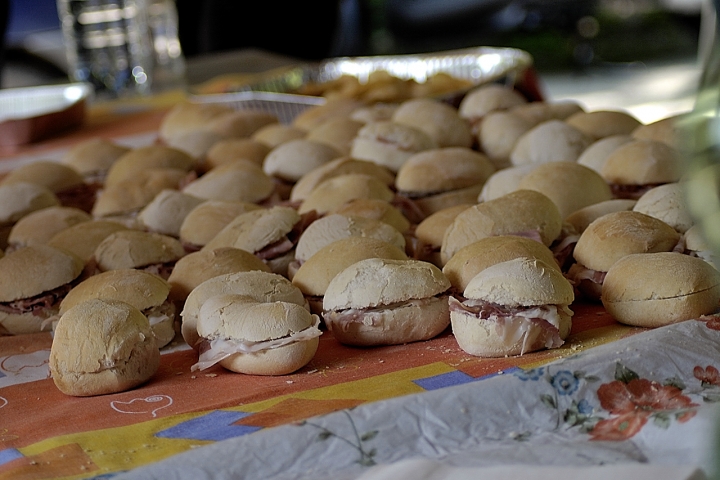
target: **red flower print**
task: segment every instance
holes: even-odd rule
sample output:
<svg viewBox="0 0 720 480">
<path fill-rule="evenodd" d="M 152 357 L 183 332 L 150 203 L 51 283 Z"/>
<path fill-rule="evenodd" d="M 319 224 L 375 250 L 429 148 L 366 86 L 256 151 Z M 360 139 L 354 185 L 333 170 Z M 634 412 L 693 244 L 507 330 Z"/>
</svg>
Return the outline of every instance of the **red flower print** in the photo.
<svg viewBox="0 0 720 480">
<path fill-rule="evenodd" d="M 713 385 L 720 386 L 720 371 L 716 368 L 712 366 L 707 366 L 704 370 L 701 366 L 696 366 L 693 371 L 695 378 L 701 381 L 703 385 Z"/>
<path fill-rule="evenodd" d="M 708 315 L 706 316 L 702 316 L 698 319 L 705 322 L 707 328 L 720 331 L 720 316 L 716 315 Z"/>
<path fill-rule="evenodd" d="M 625 383 L 618 380 L 601 385 L 597 392 L 601 407 L 616 416 L 600 421 L 590 433 L 593 440 L 624 440 L 636 435 L 645 424 L 650 416 L 657 413 L 672 413 L 679 410 L 685 410 L 696 406 L 689 397 L 682 395 L 682 390 L 674 386 L 661 384 L 650 380 L 636 378 Z M 680 413 L 676 420 L 682 423 L 688 421 L 695 415 L 695 411 L 691 410 Z"/>
<path fill-rule="evenodd" d="M 639 432 L 646 423 L 649 417 L 649 412 L 629 412 L 616 417 L 602 420 L 596 424 L 590 434 L 592 440 L 618 441 L 622 441 L 632 437 Z"/>
</svg>

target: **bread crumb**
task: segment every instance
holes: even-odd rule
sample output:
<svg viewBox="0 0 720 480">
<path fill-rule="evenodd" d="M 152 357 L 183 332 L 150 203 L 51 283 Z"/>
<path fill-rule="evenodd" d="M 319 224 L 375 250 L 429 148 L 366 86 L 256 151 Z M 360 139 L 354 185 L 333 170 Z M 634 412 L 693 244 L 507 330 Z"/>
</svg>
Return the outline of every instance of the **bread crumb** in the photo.
<svg viewBox="0 0 720 480">
<path fill-rule="evenodd" d="M 191 375 L 191 379 L 196 379 L 197 378 L 196 375 Z"/>
<path fill-rule="evenodd" d="M 287 384 L 291 384 L 295 383 L 291 380 L 286 381 Z"/>
<path fill-rule="evenodd" d="M 316 369 L 315 369 L 308 371 L 307 374 L 317 373 L 319 371 Z"/>
<path fill-rule="evenodd" d="M 215 373 L 211 373 L 209 374 L 205 374 L 206 377 L 208 377 L 212 378 L 217 377 L 217 374 Z"/>
</svg>

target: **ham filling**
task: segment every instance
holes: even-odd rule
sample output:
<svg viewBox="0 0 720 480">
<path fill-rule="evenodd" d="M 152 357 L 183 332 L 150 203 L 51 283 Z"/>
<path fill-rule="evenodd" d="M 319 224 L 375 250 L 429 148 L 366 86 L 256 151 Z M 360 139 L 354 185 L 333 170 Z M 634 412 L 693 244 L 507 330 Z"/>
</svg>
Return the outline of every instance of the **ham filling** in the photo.
<svg viewBox="0 0 720 480">
<path fill-rule="evenodd" d="M 173 302 L 170 301 L 166 301 L 159 305 L 143 311 L 143 314 L 148 318 L 150 326 L 153 326 L 169 320 L 174 321 L 176 314 L 176 308 Z"/>
<path fill-rule="evenodd" d="M 307 341 L 320 336 L 322 333 L 319 328 L 320 320 L 318 316 L 313 315 L 313 324 L 310 326 L 300 331 L 290 333 L 283 337 L 262 341 L 237 340 L 233 339 L 216 337 L 211 339 L 204 339 L 201 344 L 199 361 L 191 367 L 191 371 L 204 370 L 235 354 L 254 354 L 269 350 L 278 348 L 302 341 Z"/>
<path fill-rule="evenodd" d="M 323 312 L 323 318 L 330 332 L 335 328 L 339 328 L 343 331 L 347 331 L 351 324 L 357 323 L 372 327 L 379 325 L 383 315 L 387 310 L 408 307 L 423 308 L 430 304 L 442 301 L 446 301 L 447 295 L 440 296 L 421 299 L 413 299 L 402 302 L 370 308 L 353 308 L 336 311 L 327 311 Z"/>
<path fill-rule="evenodd" d="M 632 185 L 630 184 L 625 185 L 621 184 L 610 184 L 611 190 L 614 198 L 625 199 L 631 199 L 636 200 L 649 190 L 661 184 Z"/>
<path fill-rule="evenodd" d="M 568 272 L 568 278 L 576 285 L 585 280 L 600 285 L 603 283 L 607 272 L 594 270 L 583 266 L 578 263 L 574 263 Z"/>
<path fill-rule="evenodd" d="M 296 223 L 288 234 L 258 251 L 253 253 L 264 262 L 279 257 L 291 251 L 296 245 L 301 235 L 309 225 L 319 217 L 315 209 L 301 215 L 301 219 Z"/>
<path fill-rule="evenodd" d="M 59 305 L 62 300 L 72 288 L 72 284 L 66 284 L 52 290 L 44 292 L 36 296 L 23 299 L 19 299 L 11 302 L 6 302 L 0 303 L 0 311 L 12 314 L 22 314 L 31 313 L 36 316 L 43 318 L 48 318 L 58 313 Z"/>
<path fill-rule="evenodd" d="M 462 302 L 450 296 L 449 301 L 450 311 L 472 316 L 485 321 L 494 322 L 497 333 L 508 347 L 522 341 L 521 354 L 531 350 L 534 344 L 541 340 L 546 348 L 557 348 L 565 342 L 560 336 L 559 328 L 562 323 L 569 321 L 573 313 L 567 306 L 559 305 L 525 306 L 513 307 L 503 306 L 476 299 L 468 299 Z"/>
</svg>

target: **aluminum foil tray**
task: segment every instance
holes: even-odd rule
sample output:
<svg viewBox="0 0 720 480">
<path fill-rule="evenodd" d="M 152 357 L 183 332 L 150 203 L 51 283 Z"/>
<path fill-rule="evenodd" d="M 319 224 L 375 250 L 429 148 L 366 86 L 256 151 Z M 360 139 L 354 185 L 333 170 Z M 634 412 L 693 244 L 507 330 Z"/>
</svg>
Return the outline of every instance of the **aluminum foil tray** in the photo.
<svg viewBox="0 0 720 480">
<path fill-rule="evenodd" d="M 292 69 L 281 75 L 241 87 L 241 90 L 287 93 L 295 91 L 309 82 L 321 83 L 334 80 L 344 75 L 356 76 L 360 82 L 366 82 L 373 72 L 384 71 L 395 77 L 405 80 L 412 79 L 422 84 L 431 76 L 440 73 L 446 73 L 456 78 L 468 81 L 474 85 L 487 83 L 519 74 L 532 65 L 532 57 L 525 51 L 508 48 L 477 47 L 467 49 L 422 54 L 387 56 L 352 57 L 341 57 L 327 60 L 315 65 L 303 65 Z"/>
<path fill-rule="evenodd" d="M 420 54 L 388 56 L 344 57 L 333 58 L 316 64 L 304 64 L 263 79 L 257 82 L 234 86 L 232 93 L 198 95 L 191 96 L 190 100 L 196 102 L 224 103 L 236 108 L 254 108 L 276 114 L 282 123 L 288 123 L 299 113 L 307 107 L 324 103 L 324 98 L 292 93 L 311 83 L 321 83 L 333 81 L 345 75 L 355 77 L 362 83 L 366 82 L 372 73 L 383 71 L 402 80 L 414 80 L 419 83 L 423 83 L 435 74 L 444 73 L 460 80 L 465 80 L 471 87 L 497 81 L 514 84 L 520 75 L 532 65 L 532 56 L 525 51 L 509 48 L 475 47 L 466 49 Z M 464 92 L 452 92 L 456 97 Z"/>
<path fill-rule="evenodd" d="M 324 104 L 326 100 L 321 97 L 257 91 L 246 91 L 234 93 L 203 95 L 194 95 L 189 97 L 190 102 L 205 103 L 220 103 L 225 104 L 237 110 L 247 109 L 264 111 L 275 115 L 281 123 L 288 124 L 302 111 L 312 106 Z"/>
</svg>

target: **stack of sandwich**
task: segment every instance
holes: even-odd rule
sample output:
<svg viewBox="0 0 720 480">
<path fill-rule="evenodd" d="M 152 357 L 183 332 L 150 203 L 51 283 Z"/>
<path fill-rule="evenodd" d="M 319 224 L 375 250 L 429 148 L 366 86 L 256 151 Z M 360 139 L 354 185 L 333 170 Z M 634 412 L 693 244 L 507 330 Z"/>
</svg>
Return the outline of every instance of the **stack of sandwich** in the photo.
<svg viewBox="0 0 720 480">
<path fill-rule="evenodd" d="M 184 341 L 198 353 L 197 370 L 219 364 L 231 371 L 259 375 L 281 375 L 301 369 L 313 359 L 322 333 L 344 344 L 365 347 L 424 341 L 450 330 L 467 354 L 488 357 L 515 355 L 561 346 L 571 332 L 573 301 L 600 302 L 619 322 L 651 328 L 716 312 L 720 301 L 720 274 L 685 205 L 682 160 L 674 116 L 646 126 L 624 111 L 587 111 L 575 102 L 530 102 L 512 88 L 492 84 L 470 91 L 457 108 L 435 99 L 417 98 L 394 104 L 366 104 L 354 99 L 339 99 L 305 110 L 288 125 L 263 112 L 233 110 L 219 105 L 182 104 L 171 110 L 162 123 L 156 145 L 131 149 L 100 138 L 78 144 L 61 162 L 38 162 L 19 168 L 0 180 L 0 248 L 0 334 L 14 335 L 55 329 L 51 368 L 59 388 L 70 395 L 91 395 L 127 389 L 150 378 L 157 367 L 156 350 L 174 341 Z M 68 349 L 68 341 L 87 327 L 88 349 Z M 145 369 L 128 368 L 128 356 L 144 358 Z"/>
</svg>

